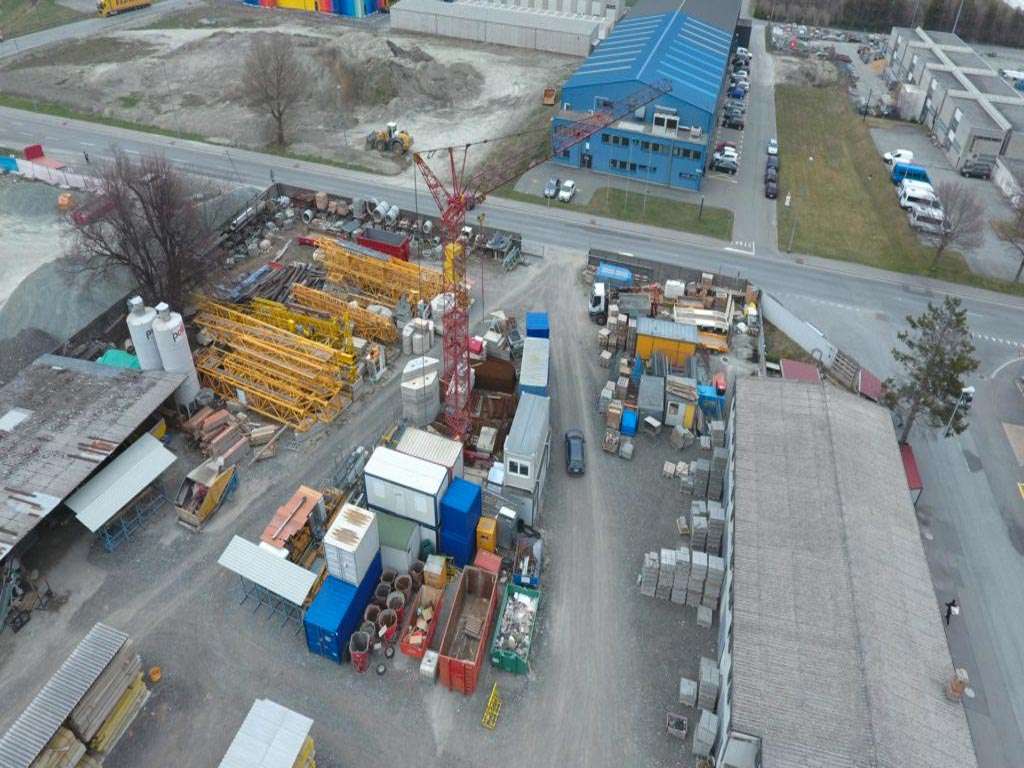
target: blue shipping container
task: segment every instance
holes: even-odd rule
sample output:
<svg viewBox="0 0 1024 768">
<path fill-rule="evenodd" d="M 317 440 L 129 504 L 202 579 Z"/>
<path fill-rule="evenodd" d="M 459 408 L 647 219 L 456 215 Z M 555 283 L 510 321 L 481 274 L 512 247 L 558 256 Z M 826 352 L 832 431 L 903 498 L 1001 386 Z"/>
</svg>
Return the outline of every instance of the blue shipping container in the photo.
<svg viewBox="0 0 1024 768">
<path fill-rule="evenodd" d="M 456 566 L 461 568 L 472 563 L 475 556 L 476 545 L 475 536 L 475 525 L 474 530 L 469 537 L 460 536 L 456 533 L 441 529 L 441 552 L 452 557 Z"/>
<path fill-rule="evenodd" d="M 378 551 L 361 584 L 355 587 L 331 576 L 327 577 L 305 615 L 304 626 L 309 652 L 330 658 L 340 664 L 344 660 L 349 638 L 362 621 L 363 614 L 382 573 L 381 557 Z"/>
<path fill-rule="evenodd" d="M 17 172 L 18 168 L 16 157 L 6 156 L 0 156 L 0 171 L 11 172 Z"/>
<path fill-rule="evenodd" d="M 630 436 L 635 436 L 637 432 L 638 418 L 637 412 L 632 410 L 625 410 L 622 415 L 621 422 L 621 431 L 623 435 Z"/>
<path fill-rule="evenodd" d="M 464 537 L 471 534 L 475 535 L 475 529 L 482 510 L 482 491 L 479 485 L 456 477 L 441 500 L 441 521 L 442 539 L 445 531 Z"/>
<path fill-rule="evenodd" d="M 526 327 L 526 337 L 550 338 L 550 320 L 547 312 L 527 312 L 525 321 Z"/>
<path fill-rule="evenodd" d="M 603 262 L 600 262 L 595 275 L 595 282 L 600 282 L 612 285 L 618 287 L 632 287 L 632 274 L 630 270 L 624 267 L 614 265 Z"/>
</svg>

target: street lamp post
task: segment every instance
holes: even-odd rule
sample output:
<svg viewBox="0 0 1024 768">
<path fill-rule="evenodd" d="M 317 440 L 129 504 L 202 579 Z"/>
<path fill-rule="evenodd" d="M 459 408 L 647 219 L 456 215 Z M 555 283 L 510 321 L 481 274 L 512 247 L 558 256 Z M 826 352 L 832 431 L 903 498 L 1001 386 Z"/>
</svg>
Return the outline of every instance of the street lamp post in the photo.
<svg viewBox="0 0 1024 768">
<path fill-rule="evenodd" d="M 944 436 L 949 437 L 951 433 L 950 431 L 958 411 L 962 405 L 969 405 L 972 401 L 976 390 L 974 386 L 963 387 L 952 413 L 948 421 L 944 430 Z"/>
</svg>

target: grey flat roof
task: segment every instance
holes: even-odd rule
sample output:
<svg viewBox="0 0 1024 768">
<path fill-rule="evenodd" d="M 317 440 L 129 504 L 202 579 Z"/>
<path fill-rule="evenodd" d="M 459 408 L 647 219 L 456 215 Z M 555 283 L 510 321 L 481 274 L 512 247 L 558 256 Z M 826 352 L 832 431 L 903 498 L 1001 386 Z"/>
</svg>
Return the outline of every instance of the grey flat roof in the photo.
<svg viewBox="0 0 1024 768">
<path fill-rule="evenodd" d="M 402 0 L 393 6 L 392 11 L 411 12 L 521 27 L 538 28 L 553 31 L 590 37 L 595 37 L 601 20 L 599 17 L 587 17 L 513 6 L 503 7 L 488 3 L 476 3 L 463 0 L 456 2 L 444 2 L 440 0 Z"/>
<path fill-rule="evenodd" d="M 115 368 L 72 358 L 44 354 L 0 390 L 0 477 L 5 478 L 0 491 L 0 560 L 51 511 L 98 468 L 103 455 L 81 451 L 79 444 L 98 439 L 118 445 L 127 438 L 171 395 L 184 379 L 184 374 Z"/>
<path fill-rule="evenodd" d="M 995 104 L 996 108 L 1008 121 L 1014 131 L 1024 132 L 1024 100 L 1020 104 L 1016 105 L 1002 104 Z"/>
<path fill-rule="evenodd" d="M 973 51 L 947 51 L 944 52 L 954 64 L 962 69 L 982 69 L 986 70 L 991 69 L 988 63 L 983 58 Z"/>
<path fill-rule="evenodd" d="M 965 77 L 981 92 L 985 94 L 1016 99 L 1021 99 L 1021 94 L 1008 84 L 996 73 L 992 72 L 991 74 L 971 74 L 965 73 Z"/>
<path fill-rule="evenodd" d="M 735 509 L 731 730 L 762 738 L 764 768 L 973 768 L 977 763 L 963 708 L 946 700 L 943 691 L 953 668 L 889 412 L 870 402 L 827 385 L 785 380 L 744 378 L 737 381 L 735 424 Z"/>
<path fill-rule="evenodd" d="M 956 35 L 949 32 L 930 30 L 925 30 L 928 36 L 936 43 L 942 46 L 968 46 L 963 40 Z"/>
<path fill-rule="evenodd" d="M 28 768 L 33 762 L 112 660 L 128 640 L 127 634 L 98 622 L 89 632 L 4 735 L 0 739 L 0 765 L 4 768 Z"/>
<path fill-rule="evenodd" d="M 741 6 L 741 0 L 639 0 L 629 9 L 627 18 L 672 13 L 678 10 L 698 20 L 716 27 L 732 35 L 735 29 Z"/>
<path fill-rule="evenodd" d="M 939 85 L 943 90 L 954 90 L 965 91 L 963 84 L 956 78 L 954 74 L 946 70 L 937 70 L 933 69 L 929 71 L 932 77 Z M 922 84 L 925 78 L 922 76 Z"/>
</svg>

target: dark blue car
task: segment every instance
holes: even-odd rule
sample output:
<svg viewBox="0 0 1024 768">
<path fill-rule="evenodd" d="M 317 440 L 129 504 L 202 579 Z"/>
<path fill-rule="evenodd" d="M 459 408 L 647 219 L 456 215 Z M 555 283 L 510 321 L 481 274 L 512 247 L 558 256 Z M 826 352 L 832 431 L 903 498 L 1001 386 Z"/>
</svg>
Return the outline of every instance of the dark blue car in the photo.
<svg viewBox="0 0 1024 768">
<path fill-rule="evenodd" d="M 728 94 L 729 97 L 735 99 L 744 99 L 747 93 L 746 89 L 741 86 L 736 86 L 729 91 Z"/>
</svg>

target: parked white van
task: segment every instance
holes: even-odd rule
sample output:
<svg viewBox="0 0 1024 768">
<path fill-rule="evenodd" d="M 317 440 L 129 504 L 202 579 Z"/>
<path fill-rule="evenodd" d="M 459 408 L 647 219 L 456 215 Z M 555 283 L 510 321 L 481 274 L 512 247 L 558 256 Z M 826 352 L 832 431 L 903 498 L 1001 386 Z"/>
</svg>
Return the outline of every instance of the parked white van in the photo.
<svg viewBox="0 0 1024 768">
<path fill-rule="evenodd" d="M 944 225 L 945 218 L 941 209 L 912 205 L 908 213 L 908 220 L 912 228 L 925 232 L 933 234 L 937 234 L 941 232 Z"/>
<path fill-rule="evenodd" d="M 925 188 L 917 187 L 908 187 L 902 191 L 899 197 L 899 204 L 902 209 L 909 210 L 913 206 L 933 208 L 941 210 L 941 203 L 934 191 Z"/>
</svg>

